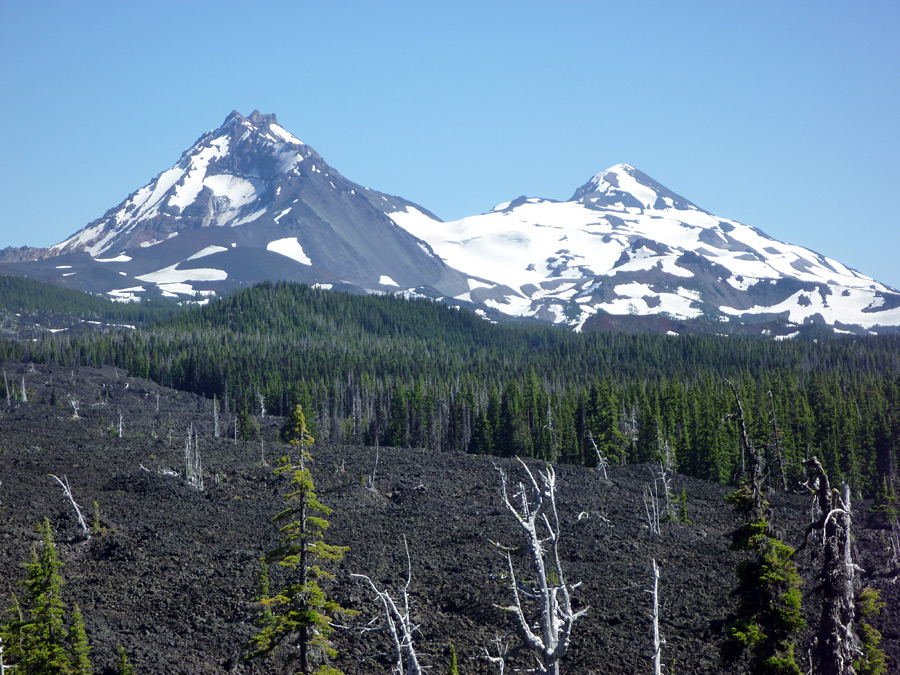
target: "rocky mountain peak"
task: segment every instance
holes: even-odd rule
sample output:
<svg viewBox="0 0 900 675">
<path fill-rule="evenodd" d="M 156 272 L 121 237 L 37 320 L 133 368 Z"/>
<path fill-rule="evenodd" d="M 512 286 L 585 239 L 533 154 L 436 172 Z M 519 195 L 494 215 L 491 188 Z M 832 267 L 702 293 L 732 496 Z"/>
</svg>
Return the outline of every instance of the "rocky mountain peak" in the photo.
<svg viewBox="0 0 900 675">
<path fill-rule="evenodd" d="M 649 176 L 631 165 L 622 163 L 596 174 L 576 191 L 570 201 L 578 201 L 600 207 L 612 207 L 618 205 L 622 208 L 631 208 L 657 210 L 672 208 L 680 210 L 699 210 L 698 207 L 683 197 L 673 192 Z"/>
</svg>

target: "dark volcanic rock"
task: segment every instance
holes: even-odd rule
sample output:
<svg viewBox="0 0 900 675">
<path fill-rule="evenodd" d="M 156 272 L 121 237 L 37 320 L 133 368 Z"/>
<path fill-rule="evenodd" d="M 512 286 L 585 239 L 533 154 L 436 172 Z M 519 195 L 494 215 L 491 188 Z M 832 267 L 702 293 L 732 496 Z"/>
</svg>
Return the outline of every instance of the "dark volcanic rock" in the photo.
<svg viewBox="0 0 900 675">
<path fill-rule="evenodd" d="M 282 507 L 285 481 L 260 464 L 262 443 L 212 438 L 211 402 L 124 376 L 111 369 L 63 369 L 4 364 L 14 382 L 24 376 L 30 402 L 0 406 L 0 598 L 18 590 L 38 519 L 50 518 L 64 564 L 64 600 L 82 607 L 98 673 L 113 662 L 119 642 L 124 645 L 138 673 L 272 673 L 272 664 L 242 661 L 243 647 L 253 631 L 250 600 L 255 588 L 259 557 L 277 542 L 272 518 Z M 327 540 L 351 547 L 329 592 L 345 606 L 361 613 L 344 623 L 362 628 L 379 612 L 366 586 L 349 578 L 351 572 L 367 574 L 381 586 L 398 587 L 406 576 L 403 536 L 408 540 L 412 567 L 412 613 L 420 629 L 416 643 L 423 663 L 446 673 L 448 645 L 455 644 L 463 673 L 497 672 L 479 657 L 494 636 L 508 636 L 513 624 L 497 606 L 510 603 L 504 561 L 491 541 L 515 546 L 522 542 L 500 500 L 497 465 L 513 475 L 518 467 L 510 460 L 408 449 L 380 448 L 375 490 L 365 489 L 361 479 L 373 470 L 375 448 L 313 446 L 313 470 L 320 499 L 334 509 Z M 660 538 L 648 535 L 640 494 L 651 473 L 645 465 L 612 468 L 609 482 L 590 469 L 558 466 L 559 506 L 565 532 L 561 548 L 568 580 L 582 583 L 574 595 L 578 607 L 591 607 L 578 624 L 562 670 L 569 673 L 635 673 L 649 670 L 651 558 L 661 565 L 661 629 L 666 641 L 663 660 L 678 672 L 720 673 L 717 648 L 740 555 L 728 549 L 737 518 L 724 501 L 726 488 L 679 476 L 673 481 L 677 495 L 685 489 L 691 524 L 665 524 Z M 386 634 L 340 629 L 333 639 L 341 654 L 334 665 L 348 673 L 388 672 L 388 664 L 377 656 L 389 650 Z M 163 471 L 181 471 L 185 435 L 191 423 L 199 432 L 207 488 L 201 493 Z M 873 623 L 884 633 L 886 650 L 900 664 L 900 588 L 875 578 L 889 609 Z M 772 499 L 786 540 L 797 545 L 805 527 L 808 498 L 779 494 Z M 72 511 L 49 474 L 66 475 L 89 520 L 96 501 L 104 534 L 82 542 Z M 864 529 L 865 517 L 855 518 L 860 564 L 869 572 L 883 570 L 883 531 Z M 817 622 L 814 562 L 804 551 L 797 558 L 803 572 L 807 621 Z M 288 451 L 274 442 L 280 419 L 261 419 L 268 459 Z M 73 419 L 68 397 L 78 398 L 80 419 Z M 517 572 L 529 574 L 524 556 L 516 555 Z M 122 412 L 123 438 L 110 430 Z"/>
</svg>

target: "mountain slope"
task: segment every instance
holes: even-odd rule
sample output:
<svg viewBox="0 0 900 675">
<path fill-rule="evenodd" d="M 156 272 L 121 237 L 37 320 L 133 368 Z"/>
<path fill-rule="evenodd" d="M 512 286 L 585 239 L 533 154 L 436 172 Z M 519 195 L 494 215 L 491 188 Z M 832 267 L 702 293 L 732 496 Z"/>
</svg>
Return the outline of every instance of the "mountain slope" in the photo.
<svg viewBox="0 0 900 675">
<path fill-rule="evenodd" d="M 708 213 L 631 166 L 622 164 L 594 176 L 564 202 L 522 197 L 498 206 L 488 213 L 445 224 L 410 206 L 389 215 L 400 225 L 429 244 L 450 265 L 469 275 L 489 268 L 496 286 L 486 285 L 468 294 L 471 299 L 508 314 L 539 318 L 580 328 L 598 324 L 602 315 L 659 315 L 679 321 L 700 320 L 715 323 L 780 323 L 783 331 L 808 323 L 869 329 L 900 325 L 900 293 L 836 261 L 799 246 L 779 242 L 755 228 Z"/>
<path fill-rule="evenodd" d="M 216 290 L 273 278 L 378 290 L 413 288 L 427 295 L 457 294 L 467 287 L 461 275 L 385 216 L 385 212 L 414 206 L 404 200 L 361 187 L 338 174 L 315 151 L 278 125 L 275 116 L 255 112 L 247 118 L 233 111 L 219 128 L 203 135 L 174 165 L 71 237 L 42 252 L 44 273 L 55 277 L 65 284 L 128 298 L 154 287 L 169 295 L 204 290 Z"/>
</svg>

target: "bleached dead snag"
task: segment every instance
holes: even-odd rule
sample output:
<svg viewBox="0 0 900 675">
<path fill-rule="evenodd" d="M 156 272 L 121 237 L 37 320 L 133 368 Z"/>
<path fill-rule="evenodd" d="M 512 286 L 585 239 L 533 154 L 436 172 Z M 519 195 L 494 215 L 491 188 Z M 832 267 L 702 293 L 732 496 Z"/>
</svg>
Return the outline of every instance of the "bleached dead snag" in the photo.
<svg viewBox="0 0 900 675">
<path fill-rule="evenodd" d="M 662 645 L 665 644 L 665 640 L 661 638 L 659 630 L 659 608 L 658 595 L 659 569 L 654 558 L 652 561 L 654 579 L 652 592 L 653 602 L 652 614 L 653 626 L 653 632 L 654 654 L 653 660 L 654 666 L 654 675 L 661 675 L 661 665 L 662 667 L 661 655 Z"/>
<path fill-rule="evenodd" d="M 850 675 L 855 672 L 853 662 L 863 655 L 860 639 L 856 631 L 856 572 L 858 568 L 853 562 L 851 552 L 851 526 L 852 516 L 849 485 L 843 484 L 842 495 L 830 487 L 827 475 L 815 456 L 803 462 L 810 477 L 808 482 L 818 501 L 820 518 L 811 525 L 810 531 L 821 531 L 821 543 L 823 556 L 822 583 L 823 605 L 819 628 L 813 653 L 813 671 L 822 675 Z"/>
<path fill-rule="evenodd" d="M 21 381 L 21 398 L 22 402 L 28 402 L 28 399 L 24 376 L 23 374 Z"/>
<path fill-rule="evenodd" d="M 509 496 L 506 474 L 500 469 L 503 503 L 513 516 L 526 537 L 526 550 L 530 554 L 536 579 L 533 587 L 525 588 L 519 585 L 512 560 L 511 548 L 494 543 L 505 552 L 514 604 L 501 608 L 514 615 L 518 632 L 526 647 L 534 652 L 538 665 L 536 671 L 542 675 L 558 675 L 560 660 L 568 650 L 573 624 L 588 610 L 573 611 L 570 593 L 577 585 L 567 585 L 559 556 L 559 543 L 561 531 L 555 497 L 556 479 L 553 467 L 547 464 L 546 471 L 538 473 L 539 482 L 522 460 L 516 458 L 528 477 L 530 485 L 519 483 L 515 494 Z M 534 621 L 527 617 L 522 596 L 537 601 L 540 610 L 536 619 L 540 635 L 533 630 Z"/>
<path fill-rule="evenodd" d="M 650 533 L 656 535 L 661 535 L 659 511 L 659 500 L 656 485 L 656 480 L 651 484 L 645 484 L 642 495 L 644 507 Z"/>
<path fill-rule="evenodd" d="M 379 446 L 377 437 L 376 436 L 375 453 L 375 459 L 372 473 L 366 477 L 366 487 L 370 490 L 375 491 L 375 482 L 377 470 L 379 459 Z"/>
<path fill-rule="evenodd" d="M 194 433 L 192 424 L 188 431 L 185 448 L 185 481 L 191 486 L 202 491 L 204 487 L 202 464 L 200 456 L 198 439 Z"/>
<path fill-rule="evenodd" d="M 608 463 L 604 455 L 600 451 L 594 439 L 592 432 L 588 429 L 588 437 L 596 453 L 598 461 L 598 468 L 601 472 L 604 480 L 608 480 L 607 469 Z"/>
<path fill-rule="evenodd" d="M 502 641 L 499 636 L 495 636 L 493 639 L 494 646 L 497 652 L 496 656 L 492 655 L 487 648 L 482 648 L 483 654 L 484 652 L 483 658 L 488 661 L 497 665 L 499 675 L 504 675 L 506 660 L 509 651 L 508 646 L 508 642 Z"/>
<path fill-rule="evenodd" d="M 674 472 L 674 455 L 667 439 L 662 444 L 658 466 L 659 472 L 658 480 L 662 484 L 663 490 L 663 496 L 665 500 L 665 512 L 667 520 L 672 521 L 676 520 L 671 497 L 671 479 Z M 658 438 L 660 436 L 658 427 Z"/>
<path fill-rule="evenodd" d="M 14 666 L 8 666 L 4 665 L 3 651 L 4 651 L 2 636 L 0 636 L 0 675 L 4 675 L 7 670 L 11 670 Z"/>
<path fill-rule="evenodd" d="M 349 575 L 366 581 L 381 603 L 385 618 L 387 628 L 390 633 L 394 649 L 395 661 L 392 672 L 402 675 L 421 675 L 422 670 L 413 646 L 413 634 L 418 628 L 411 623 L 409 604 L 409 588 L 411 584 L 411 561 L 407 543 L 404 537 L 408 566 L 406 583 L 399 591 L 399 597 L 396 602 L 387 590 L 379 590 L 369 576 L 360 574 Z"/>
<path fill-rule="evenodd" d="M 80 401 L 76 397 L 70 396 L 68 400 L 71 408 L 73 409 L 72 419 L 80 419 L 79 412 Z"/>
<path fill-rule="evenodd" d="M 71 503 L 75 511 L 80 526 L 81 526 L 85 540 L 89 540 L 91 538 L 89 528 L 86 521 L 83 516 L 80 507 L 75 501 L 68 482 L 67 477 L 64 476 L 62 480 L 57 475 L 49 474 L 49 476 L 55 479 L 63 489 L 65 495 Z"/>
</svg>

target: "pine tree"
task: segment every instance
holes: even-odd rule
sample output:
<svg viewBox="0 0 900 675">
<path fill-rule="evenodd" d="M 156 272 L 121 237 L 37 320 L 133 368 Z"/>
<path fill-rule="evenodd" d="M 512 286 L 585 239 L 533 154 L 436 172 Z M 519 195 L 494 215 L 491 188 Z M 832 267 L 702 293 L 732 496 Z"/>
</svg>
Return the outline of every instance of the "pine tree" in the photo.
<svg viewBox="0 0 900 675">
<path fill-rule="evenodd" d="M 764 457 L 749 441 L 740 399 L 734 389 L 738 412 L 741 451 L 746 454 L 748 464 L 746 480 L 727 498 L 747 520 L 734 534 L 733 549 L 748 551 L 748 559 L 738 565 L 737 571 L 738 585 L 733 594 L 737 599 L 737 607 L 726 627 L 727 637 L 722 646 L 722 656 L 726 663 L 733 664 L 745 651 L 749 653 L 753 672 L 768 675 L 801 675 L 795 659 L 793 639 L 796 632 L 805 626 L 801 610 L 800 576 L 791 559 L 795 550 L 777 538 L 770 523 L 771 517 L 770 505 L 763 495 Z"/>
<path fill-rule="evenodd" d="M 27 575 L 24 585 L 24 611 L 15 603 L 16 616 L 4 624 L 4 636 L 11 645 L 15 645 L 15 654 L 18 660 L 15 664 L 17 673 L 33 675 L 69 675 L 73 672 L 73 664 L 67 646 L 67 632 L 65 628 L 65 609 L 61 597 L 62 578 L 59 572 L 62 565 L 58 558 L 49 522 L 47 518 L 37 526 L 37 532 L 43 536 L 40 555 L 35 547 L 31 550 L 31 561 L 25 565 Z"/>
<path fill-rule="evenodd" d="M 72 624 L 69 634 L 69 639 L 71 644 L 74 663 L 73 675 L 91 675 L 93 672 L 93 667 L 89 658 L 90 649 L 80 609 L 76 603 L 73 609 L 72 620 Z"/>
<path fill-rule="evenodd" d="M 281 429 L 280 434 L 283 441 L 296 446 L 305 446 L 312 445 L 315 441 L 314 437 L 310 434 L 307 428 L 306 419 L 302 406 L 297 404 L 291 414 L 287 416 Z"/>
<path fill-rule="evenodd" d="M 334 576 L 319 567 L 314 561 L 336 562 L 343 557 L 348 548 L 324 543 L 323 536 L 328 524 L 324 517 L 331 513 L 330 509 L 317 500 L 310 471 L 304 466 L 310 459 L 308 452 L 302 451 L 299 465 L 293 465 L 289 456 L 281 457 L 276 474 L 291 474 L 291 490 L 286 496 L 289 507 L 276 516 L 275 521 L 281 524 L 281 541 L 278 547 L 268 554 L 267 561 L 276 563 L 291 577 L 289 582 L 280 592 L 261 599 L 262 604 L 272 610 L 259 631 L 251 640 L 249 658 L 272 654 L 282 646 L 292 645 L 298 648 L 296 652 L 285 655 L 286 666 L 297 660 L 295 673 L 307 675 L 339 672 L 326 665 L 320 665 L 312 671 L 311 660 L 316 657 L 332 658 L 337 654 L 330 644 L 331 618 L 335 613 L 348 613 L 335 602 L 327 598 L 319 582 Z"/>
<path fill-rule="evenodd" d="M 115 668 L 116 675 L 134 675 L 134 671 L 130 663 L 123 645 L 119 645 L 119 654 Z"/>
</svg>

